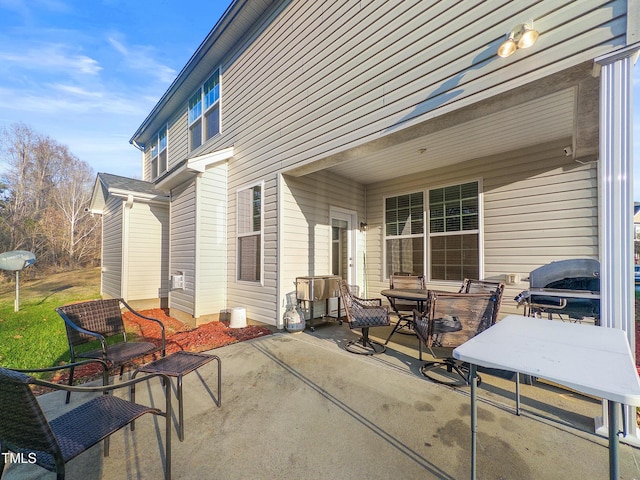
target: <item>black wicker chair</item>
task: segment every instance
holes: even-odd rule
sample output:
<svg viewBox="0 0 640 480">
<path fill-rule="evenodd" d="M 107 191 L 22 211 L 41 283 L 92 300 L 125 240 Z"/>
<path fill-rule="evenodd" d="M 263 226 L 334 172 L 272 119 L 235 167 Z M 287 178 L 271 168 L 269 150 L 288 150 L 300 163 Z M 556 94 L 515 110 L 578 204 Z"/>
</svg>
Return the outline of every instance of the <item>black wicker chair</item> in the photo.
<svg viewBox="0 0 640 480">
<path fill-rule="evenodd" d="M 352 353 L 370 355 L 382 353 L 386 350 L 386 346 L 369 338 L 369 327 L 390 326 L 389 310 L 387 306 L 382 306 L 380 299 L 365 299 L 355 296 L 351 291 L 346 281 L 340 279 L 339 284 L 340 293 L 349 325 L 351 329 L 360 329 L 362 334 L 360 339 L 348 342 L 345 346 L 346 350 Z"/>
<path fill-rule="evenodd" d="M 61 316 L 65 323 L 70 353 L 70 362 L 75 363 L 77 358 L 101 359 L 111 367 L 120 367 L 120 378 L 124 371 L 124 367 L 133 360 L 160 351 L 163 358 L 166 354 L 165 335 L 164 325 L 159 320 L 141 315 L 130 307 L 123 299 L 104 299 L 71 304 L 56 308 L 56 312 Z M 151 342 L 139 341 L 128 341 L 122 317 L 121 304 L 139 318 L 156 322 L 161 327 L 162 342 L 160 347 Z M 84 352 L 77 352 L 76 347 L 96 340 L 100 340 L 101 348 Z M 70 368 L 69 385 L 73 385 L 74 368 Z M 66 403 L 70 398 L 70 392 L 67 392 Z M 107 341 L 115 336 L 116 341 Z"/>
<path fill-rule="evenodd" d="M 165 417 L 165 479 L 171 479 L 171 383 L 165 375 L 153 374 L 118 384 L 90 387 L 59 385 L 28 376 L 24 372 L 0 368 L 0 403 L 2 410 L 0 417 L 0 451 L 3 455 L 0 471 L 1 478 L 7 460 L 5 453 L 14 452 L 50 471 L 56 472 L 58 480 L 65 479 L 65 464 L 104 439 L 104 457 L 109 456 L 109 436 L 148 412 Z M 103 393 L 49 422 L 45 416 L 31 388 L 33 384 L 66 391 Z M 157 376 L 163 378 L 166 398 L 165 411 L 133 403 L 106 393 L 116 389 L 129 387 Z M 50 371 L 74 367 L 91 362 L 85 361 L 71 365 L 31 371 Z M 107 372 L 107 365 L 103 363 L 103 372 Z"/>
<path fill-rule="evenodd" d="M 439 375 L 434 370 L 444 367 L 448 373 L 455 372 L 464 380 L 464 384 L 469 384 L 469 377 L 468 366 L 457 361 L 451 356 L 453 350 L 486 329 L 496 323 L 499 306 L 499 294 L 495 292 L 491 293 L 451 293 L 430 291 L 426 309 L 424 313 L 414 311 L 414 327 L 419 339 L 419 357 L 422 361 L 422 345 L 426 347 L 434 358 L 443 360 L 425 363 L 421 368 L 421 373 L 432 381 L 449 385 L 456 385 L 460 383 L 454 380 L 450 381 L 449 376 Z M 478 384 L 482 380 L 478 376 Z"/>
<path fill-rule="evenodd" d="M 404 333 L 403 328 L 407 329 L 406 333 L 410 334 L 414 334 L 413 329 L 413 311 L 417 306 L 416 302 L 398 299 L 388 298 L 394 313 L 398 316 L 398 320 L 385 342 L 386 346 L 395 332 Z M 424 275 L 394 274 L 390 276 L 390 289 L 417 289 L 426 290 L 426 284 Z"/>
</svg>

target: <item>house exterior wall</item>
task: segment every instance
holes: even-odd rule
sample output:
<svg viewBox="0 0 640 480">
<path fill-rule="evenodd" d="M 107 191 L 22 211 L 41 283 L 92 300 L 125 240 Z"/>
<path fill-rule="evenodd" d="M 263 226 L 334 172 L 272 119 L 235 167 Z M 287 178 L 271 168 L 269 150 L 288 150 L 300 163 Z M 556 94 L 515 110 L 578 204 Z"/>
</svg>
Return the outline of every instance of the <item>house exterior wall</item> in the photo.
<svg viewBox="0 0 640 480">
<path fill-rule="evenodd" d="M 118 298 L 122 296 L 122 269 L 123 253 L 122 244 L 123 240 L 122 221 L 122 217 L 123 200 L 120 198 L 110 197 L 106 203 L 102 217 L 102 261 L 101 292 L 102 296 L 109 298 Z"/>
<path fill-rule="evenodd" d="M 213 151 L 229 144 L 244 145 L 234 159 L 232 168 L 243 172 L 243 179 L 264 175 L 270 170 L 282 169 L 326 156 L 419 121 L 423 114 L 438 115 L 591 59 L 624 43 L 626 2 L 586 1 L 577 10 L 571 1 L 486 3 L 462 2 L 454 5 L 444 2 L 333 2 L 320 5 L 293 1 L 255 42 L 228 63 L 222 62 L 222 134 L 204 147 L 202 152 Z M 495 52 L 505 33 L 515 26 L 516 19 L 542 18 L 535 25 L 543 32 L 533 53 L 516 61 L 496 58 Z M 269 94 L 254 86 L 257 78 L 262 86 L 268 86 Z M 233 170 L 230 174 L 230 187 L 235 184 Z M 298 45 L 294 52 L 287 45 Z"/>
<path fill-rule="evenodd" d="M 237 191 L 255 183 L 255 182 L 238 183 L 238 178 L 234 188 L 229 187 L 228 198 L 229 203 L 228 214 L 228 226 L 227 245 L 228 249 L 227 268 L 228 275 L 227 279 L 228 307 L 245 307 L 249 318 L 267 323 L 274 324 L 278 309 L 277 294 L 277 262 L 278 258 L 277 227 L 277 175 L 271 174 L 264 178 L 263 205 L 263 276 L 261 282 L 242 282 L 237 280 L 237 250 L 236 225 Z"/>
<path fill-rule="evenodd" d="M 330 215 L 332 207 L 355 211 L 357 216 L 356 223 L 353 228 L 358 229 L 359 221 L 365 217 L 365 187 L 347 179 L 331 175 L 327 172 L 319 172 L 303 177 L 283 176 L 281 200 L 282 204 L 281 217 L 281 239 L 283 255 L 280 264 L 280 305 L 285 308 L 294 296 L 296 276 L 327 275 L 331 274 L 331 230 Z M 364 280 L 364 238 L 359 234 L 353 249 L 353 257 L 357 270 L 355 284 Z M 314 312 L 321 313 L 323 306 L 319 303 Z"/>
<path fill-rule="evenodd" d="M 195 181 L 188 182 L 173 190 L 170 212 L 170 262 L 169 269 L 170 275 L 182 273 L 185 281 L 183 289 L 170 289 L 169 294 L 169 305 L 171 309 L 175 309 L 194 316 L 195 298 L 196 242 L 196 188 Z"/>
<path fill-rule="evenodd" d="M 319 230 L 313 232 L 313 243 L 320 245 L 323 232 L 316 216 L 333 201 L 330 195 L 311 206 L 298 190 L 298 183 L 314 179 L 312 188 L 321 192 L 328 179 L 314 176 L 279 182 L 279 174 L 313 163 L 343 161 L 350 151 L 395 135 L 396 141 L 402 141 L 402 131 L 560 72 L 627 44 L 627 1 L 583 0 L 579 5 L 567 0 L 505 2 L 441 2 L 429 1 L 383 2 L 354 0 L 337 2 L 277 2 L 257 34 L 252 30 L 245 43 L 236 45 L 210 65 L 221 70 L 221 133 L 193 152 L 188 151 L 186 102 L 169 116 L 169 169 L 189 157 L 209 153 L 234 145 L 234 156 L 228 163 L 227 203 L 228 207 L 227 253 L 228 306 L 247 306 L 249 316 L 272 324 L 280 315 L 284 297 L 294 272 L 281 255 L 307 250 L 310 238 L 299 225 L 289 226 L 286 217 L 279 220 L 279 213 L 308 217 Z M 236 193 L 241 187 L 264 181 L 264 275 L 259 285 L 236 281 Z M 170 293 L 171 306 L 195 315 L 195 294 L 197 234 L 195 183 L 174 193 L 171 214 L 171 271 L 181 270 L 187 274 L 187 288 Z M 509 29 L 532 18 L 541 34 L 535 48 L 516 58 L 500 59 L 494 55 Z M 493 229 L 490 202 L 485 204 L 485 276 L 496 274 L 502 267 L 515 274 L 521 258 L 500 264 L 499 234 Z M 583 154 L 597 153 L 597 140 L 592 136 L 579 144 Z M 568 251 L 551 242 L 535 263 L 539 264 L 554 251 Z M 485 190 L 506 169 L 483 174 Z M 570 252 L 597 255 L 594 245 L 584 245 Z M 311 270 L 320 269 L 322 250 L 316 250 Z M 342 178 L 345 188 L 340 195 L 353 188 L 353 182 Z M 526 198 L 546 206 L 543 196 L 531 196 Z M 434 181 L 431 172 L 424 175 L 428 186 Z M 278 261 L 286 267 L 278 280 Z M 518 164 L 520 155 L 503 161 Z M 366 253 L 376 256 L 372 243 Z M 197 85 L 200 80 L 192 77 L 190 84 Z M 303 205 L 291 207 L 300 198 Z M 596 227 L 584 226 L 590 233 Z M 462 171 L 456 166 L 450 173 Z"/>
<path fill-rule="evenodd" d="M 513 298 L 528 286 L 527 279 L 531 270 L 550 261 L 571 258 L 598 258 L 597 167 L 596 163 L 582 165 L 559 153 L 568 139 L 490 157 L 478 159 L 408 177 L 400 177 L 384 183 L 367 185 L 368 240 L 367 244 L 368 284 L 372 293 L 388 287 L 388 279 L 384 275 L 384 235 L 382 228 L 384 221 L 383 203 L 385 196 L 421 191 L 466 181 L 479 180 L 481 184 L 483 214 L 481 236 L 484 248 L 484 270 L 479 277 L 489 280 L 505 282 L 505 274 L 517 274 L 521 280 L 516 284 L 506 286 L 501 315 L 518 312 Z M 434 282 L 427 276 L 428 287 L 456 292 L 461 282 Z"/>
<path fill-rule="evenodd" d="M 168 259 L 169 209 L 167 205 L 163 205 L 134 202 L 129 212 L 128 265 L 127 271 L 128 275 L 127 301 L 136 301 L 166 298 L 168 294 Z"/>
<path fill-rule="evenodd" d="M 227 230 L 226 226 L 227 206 L 227 162 L 223 162 L 211 167 L 197 178 L 197 205 L 196 290 L 194 312 L 196 318 L 203 316 L 219 313 L 226 308 L 227 292 Z"/>
</svg>

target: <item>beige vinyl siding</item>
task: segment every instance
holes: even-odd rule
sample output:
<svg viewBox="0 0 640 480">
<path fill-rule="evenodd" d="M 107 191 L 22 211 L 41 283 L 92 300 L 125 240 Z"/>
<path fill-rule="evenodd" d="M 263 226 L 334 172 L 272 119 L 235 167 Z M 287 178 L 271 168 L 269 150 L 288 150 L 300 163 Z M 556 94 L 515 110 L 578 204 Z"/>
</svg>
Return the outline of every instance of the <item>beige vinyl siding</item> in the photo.
<svg viewBox="0 0 640 480">
<path fill-rule="evenodd" d="M 188 125 L 187 106 L 185 102 L 184 108 L 177 112 L 174 117 L 170 120 L 168 127 L 168 149 L 168 169 L 170 170 L 183 160 L 187 158 L 188 154 Z"/>
<path fill-rule="evenodd" d="M 128 281 L 127 300 L 137 300 L 156 299 L 168 296 L 168 244 L 169 222 L 169 205 L 162 205 L 134 202 L 130 210 L 129 226 Z"/>
<path fill-rule="evenodd" d="M 331 274 L 331 235 L 330 212 L 331 206 L 355 211 L 358 218 L 353 228 L 358 229 L 359 221 L 364 221 L 365 201 L 365 187 L 347 179 L 334 176 L 324 171 L 303 177 L 295 177 L 283 176 L 281 235 L 283 257 L 281 263 L 281 297 L 278 305 L 286 307 L 288 298 L 295 298 L 295 279 L 299 276 Z M 359 236 L 353 252 L 358 269 L 356 283 L 361 285 L 364 280 L 363 237 Z M 323 306 L 319 304 L 314 309 L 314 313 L 321 313 Z M 282 308 L 280 316 L 285 312 Z"/>
<path fill-rule="evenodd" d="M 142 180 L 150 182 L 154 180 L 151 175 L 151 149 L 147 149 L 147 150 L 143 152 Z"/>
<path fill-rule="evenodd" d="M 452 6 L 444 2 L 334 2 L 320 6 L 303 2 L 294 3 L 232 64 L 223 68 L 223 111 L 224 129 L 222 137 L 206 148 L 212 151 L 231 142 L 246 145 L 233 161 L 246 178 L 269 174 L 271 167 L 284 168 L 333 153 L 403 127 L 424 114 L 435 111 L 439 114 L 488 96 L 520 85 L 587 60 L 623 42 L 625 2 L 614 2 L 602 9 L 603 1 L 584 1 L 578 10 L 571 2 L 517 2 L 500 6 L 493 2 L 460 2 Z M 514 18 L 539 19 L 536 24 L 542 33 L 536 48 L 508 62 L 494 56 L 496 46 L 515 22 Z M 270 94 L 254 86 L 257 78 Z M 286 45 L 297 45 L 294 53 Z"/>
<path fill-rule="evenodd" d="M 483 218 L 482 238 L 484 247 L 484 279 L 504 281 L 506 274 L 514 273 L 520 275 L 520 284 L 507 286 L 501 313 L 516 313 L 516 305 L 512 297 L 529 286 L 526 278 L 531 270 L 551 261 L 569 258 L 598 258 L 597 203 L 597 164 L 582 165 L 562 155 L 562 146 L 567 144 L 567 140 L 471 161 L 409 177 L 401 177 L 367 187 L 367 207 L 369 226 L 367 250 L 368 282 L 372 293 L 387 287 L 388 281 L 382 277 L 383 267 L 383 238 L 381 227 L 383 220 L 382 199 L 386 196 L 479 179 L 481 183 Z M 454 290 L 459 286 L 454 282 L 428 282 L 431 287 Z"/>
<path fill-rule="evenodd" d="M 170 216 L 170 262 L 169 271 L 170 275 L 183 271 L 185 282 L 184 289 L 171 289 L 169 293 L 169 306 L 192 315 L 195 313 L 195 292 L 196 228 L 196 191 L 195 182 L 187 182 L 172 191 L 172 198 Z"/>
<path fill-rule="evenodd" d="M 326 3 L 292 2 L 251 45 L 222 64 L 222 134 L 197 151 L 200 155 L 234 144 L 237 150 L 229 165 L 229 219 L 228 306 L 246 306 L 250 317 L 274 323 L 274 303 L 281 309 L 284 298 L 277 299 L 276 279 L 276 175 L 288 168 L 351 148 L 420 121 L 515 87 L 588 60 L 622 42 L 620 31 L 625 2 L 615 2 L 600 10 L 604 2 L 588 1 L 578 9 L 567 1 L 508 3 L 502 6 L 493 2 L 461 2 L 453 5 L 442 2 L 332 2 Z M 264 180 L 264 285 L 248 285 L 236 281 L 235 193 L 239 187 Z M 520 18 L 540 19 L 536 24 L 543 33 L 536 48 L 508 62 L 493 56 L 498 43 Z M 281 248 L 284 256 L 301 256 L 300 248 L 284 243 Z M 283 297 L 294 272 L 286 272 L 280 282 Z M 578 32 L 579 42 L 566 36 L 566 32 Z M 323 257 L 320 251 L 311 251 L 316 260 Z M 184 148 L 187 141 L 184 119 Z M 284 242 L 288 233 L 280 235 Z"/>
<path fill-rule="evenodd" d="M 101 294 L 106 297 L 118 298 L 122 296 L 121 288 L 122 282 L 122 257 L 123 251 L 122 247 L 123 235 L 122 208 L 123 200 L 119 198 L 109 197 L 104 208 L 102 218 L 102 264 L 101 287 Z"/>
<path fill-rule="evenodd" d="M 277 236 L 277 175 L 290 169 L 329 157 L 402 132 L 404 128 L 433 119 L 580 64 L 625 45 L 626 1 L 584 0 L 578 3 L 566 0 L 503 2 L 442 2 L 423 0 L 384 2 L 346 0 L 334 2 L 290 2 L 270 24 L 250 43 L 235 46 L 221 63 L 221 133 L 197 150 L 198 156 L 234 145 L 234 156 L 228 164 L 228 306 L 246 306 L 250 317 L 272 324 L 283 301 L 276 292 L 285 290 L 294 273 L 288 270 L 276 284 L 278 255 Z M 240 187 L 264 180 L 264 276 L 260 285 L 236 282 L 235 194 Z M 188 242 L 187 234 L 194 234 L 193 213 L 183 204 L 172 209 L 172 261 L 171 270 L 185 270 L 193 260 L 194 241 Z M 535 47 L 505 60 L 494 54 L 508 30 L 532 18 L 541 34 Z M 189 156 L 186 100 L 169 122 L 169 169 Z M 526 272 L 534 259 L 519 258 L 515 249 L 505 249 L 510 260 L 501 262 L 502 253 L 485 249 L 485 275 Z M 537 260 L 561 255 L 591 255 L 598 247 L 591 245 L 562 246 L 562 235 L 548 238 L 549 251 L 539 246 Z M 486 241 L 498 245 L 498 239 L 490 237 L 497 225 L 517 223 L 524 207 L 519 210 L 485 211 Z M 583 216 L 594 217 L 595 203 L 593 199 L 572 199 L 558 224 L 567 219 L 584 223 Z M 556 211 L 540 196 L 531 196 L 523 186 L 524 197 L 540 202 L 540 211 L 524 211 L 529 223 L 537 224 L 536 231 L 556 220 L 547 217 Z M 427 185 L 456 181 L 462 165 L 410 177 L 408 184 L 422 177 Z M 293 245 L 286 232 L 281 232 L 281 254 L 299 256 L 304 242 Z M 464 172 L 464 179 L 482 177 L 487 196 L 494 189 L 479 160 L 474 172 Z M 176 302 L 193 314 L 193 305 L 186 292 L 176 292 Z M 369 272 L 377 271 L 370 264 L 383 253 L 369 247 Z M 562 187 L 549 182 L 549 188 L 558 188 L 554 198 L 561 199 Z M 571 165 L 572 169 L 595 171 L 595 167 Z M 180 221 L 180 234 L 174 233 L 174 221 Z M 505 170 L 504 166 L 490 173 L 497 177 Z M 314 267 L 322 252 L 313 251 Z M 375 229 L 366 233 L 370 245 Z M 591 232 L 596 226 L 582 225 Z M 562 158 L 556 162 L 564 164 L 569 160 Z M 507 185 L 496 189 L 507 192 Z"/>
<path fill-rule="evenodd" d="M 228 308 L 245 307 L 249 318 L 270 324 L 274 324 L 277 310 L 276 299 L 277 287 L 276 283 L 277 277 L 277 198 L 276 177 L 264 178 L 263 201 L 263 233 L 262 237 L 263 247 L 263 277 L 261 283 L 237 281 L 237 269 L 236 204 L 236 191 L 258 182 L 246 183 L 235 189 L 229 189 L 228 196 L 229 203 L 228 214 L 228 233 L 227 237 L 228 249 L 227 269 L 228 273 Z"/>
<path fill-rule="evenodd" d="M 197 179 L 197 245 L 196 286 L 197 290 L 195 316 L 217 313 L 226 308 L 227 260 L 227 236 L 226 227 L 227 205 L 227 163 L 222 163 L 208 169 Z"/>
</svg>

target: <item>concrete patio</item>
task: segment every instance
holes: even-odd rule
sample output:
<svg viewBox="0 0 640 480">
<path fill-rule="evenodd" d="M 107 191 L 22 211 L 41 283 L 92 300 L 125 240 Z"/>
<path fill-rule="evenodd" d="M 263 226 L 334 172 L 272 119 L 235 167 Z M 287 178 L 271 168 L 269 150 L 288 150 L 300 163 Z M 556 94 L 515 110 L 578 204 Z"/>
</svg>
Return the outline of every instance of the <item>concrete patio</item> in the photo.
<svg viewBox="0 0 640 480">
<path fill-rule="evenodd" d="M 470 474 L 469 388 L 454 389 L 432 383 L 420 376 L 416 337 L 395 334 L 386 353 L 368 358 L 344 352 L 343 344 L 356 335 L 346 326 L 331 322 L 318 326 L 315 331 L 295 334 L 284 332 L 214 350 L 222 358 L 222 407 L 217 409 L 212 399 L 216 381 L 215 361 L 185 377 L 185 441 L 180 443 L 173 428 L 173 479 L 466 479 Z M 484 373 L 480 390 L 478 433 L 478 479 L 587 479 L 608 478 L 608 451 L 606 439 L 595 434 L 593 418 L 602 414 L 601 402 L 548 384 L 522 385 L 523 415 L 514 415 L 514 381 Z M 157 479 L 163 476 L 164 419 L 147 416 L 138 421 L 134 433 L 127 428 L 111 436 L 111 455 L 104 459 L 100 445 L 67 464 L 67 479 Z M 620 458 L 622 479 L 640 478 L 640 450 L 621 443 Z M 82 395 L 73 394 L 70 406 L 64 406 L 64 395 L 58 392 L 40 397 L 45 413 L 51 418 L 83 401 Z M 55 478 L 39 467 L 25 464 L 8 465 L 3 479 Z M 163 408 L 164 402 L 159 382 L 154 381 L 149 388 L 138 388 L 136 400 Z M 378 329 L 372 336 L 386 337 L 389 329 Z"/>
</svg>

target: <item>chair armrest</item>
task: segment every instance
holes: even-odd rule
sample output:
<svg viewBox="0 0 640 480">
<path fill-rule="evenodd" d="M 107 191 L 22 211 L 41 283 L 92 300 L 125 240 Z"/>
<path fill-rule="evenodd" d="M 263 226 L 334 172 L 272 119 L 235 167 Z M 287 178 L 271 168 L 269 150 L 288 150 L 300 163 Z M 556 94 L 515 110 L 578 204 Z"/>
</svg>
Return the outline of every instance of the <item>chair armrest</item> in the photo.
<svg viewBox="0 0 640 480">
<path fill-rule="evenodd" d="M 11 368 L 11 370 L 22 373 L 39 372 L 48 372 L 61 370 L 93 363 L 98 363 L 102 365 L 103 371 L 107 371 L 108 367 L 107 363 L 102 360 L 98 359 L 89 359 L 57 366 L 48 367 L 44 368 L 30 369 L 21 369 Z"/>
<path fill-rule="evenodd" d="M 70 320 L 65 313 L 58 308 L 56 308 L 56 312 L 61 316 L 66 325 L 79 332 L 91 336 L 96 337 L 96 339 L 100 341 L 103 353 L 103 359 L 107 358 L 106 357 L 106 340 L 104 336 L 97 332 L 91 331 L 80 327 Z"/>
<path fill-rule="evenodd" d="M 368 299 L 367 299 L 354 296 L 353 295 L 352 300 L 364 307 L 381 307 L 382 305 L 382 300 L 378 298 Z"/>
<path fill-rule="evenodd" d="M 22 373 L 39 373 L 50 372 L 73 368 L 89 364 L 96 363 L 100 364 L 102 368 L 103 385 L 109 385 L 108 376 L 108 365 L 105 361 L 98 359 L 88 359 L 80 361 L 57 366 L 43 368 L 33 369 L 11 369 L 11 370 Z"/>
<path fill-rule="evenodd" d="M 74 392 L 97 393 L 105 393 L 122 388 L 129 387 L 141 382 L 150 380 L 151 378 L 158 377 L 162 377 L 167 396 L 170 396 L 171 381 L 167 375 L 160 373 L 152 373 L 147 375 L 146 375 L 115 384 L 91 387 L 85 386 L 72 386 L 60 384 L 34 378 L 32 383 L 42 386 L 57 390 L 60 390 Z"/>
<path fill-rule="evenodd" d="M 162 356 L 166 356 L 166 346 L 165 331 L 165 327 L 163 323 L 159 320 L 154 318 L 145 316 L 137 312 L 122 299 L 120 301 L 130 312 L 138 317 L 143 319 L 152 321 L 156 323 L 160 326 L 161 330 L 162 346 Z"/>
<path fill-rule="evenodd" d="M 378 305 L 361 305 L 361 308 L 365 310 L 371 310 L 371 311 L 375 310 L 389 314 L 390 310 L 388 306 Z"/>
</svg>

